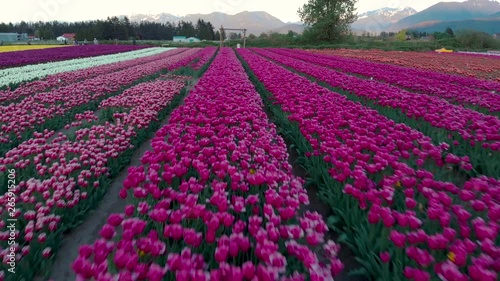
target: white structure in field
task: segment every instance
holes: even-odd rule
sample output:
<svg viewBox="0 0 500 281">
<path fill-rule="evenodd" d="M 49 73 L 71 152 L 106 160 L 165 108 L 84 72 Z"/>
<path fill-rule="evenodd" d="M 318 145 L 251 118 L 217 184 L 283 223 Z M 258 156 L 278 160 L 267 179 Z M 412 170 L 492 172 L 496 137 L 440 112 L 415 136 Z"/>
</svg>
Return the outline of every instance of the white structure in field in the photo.
<svg viewBox="0 0 500 281">
<path fill-rule="evenodd" d="M 192 37 L 186 38 L 186 36 L 174 36 L 173 38 L 173 42 L 184 43 L 191 43 L 200 42 L 201 40 L 195 37 Z"/>
<path fill-rule="evenodd" d="M 16 33 L 0 33 L 0 41 L 7 42 L 28 41 L 28 35 L 25 33 L 20 34 Z"/>
<path fill-rule="evenodd" d="M 76 35 L 73 33 L 67 33 L 62 35 L 58 37 L 57 36 L 57 41 L 61 42 L 65 42 L 66 40 L 66 42 L 74 40 Z"/>
</svg>

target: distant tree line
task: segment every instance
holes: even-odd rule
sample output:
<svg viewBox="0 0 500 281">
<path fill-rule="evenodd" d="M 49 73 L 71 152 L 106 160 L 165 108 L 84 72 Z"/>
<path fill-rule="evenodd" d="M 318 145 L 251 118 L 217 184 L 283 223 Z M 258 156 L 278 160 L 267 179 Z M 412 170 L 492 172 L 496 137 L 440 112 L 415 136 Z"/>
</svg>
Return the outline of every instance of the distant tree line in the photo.
<svg viewBox="0 0 500 281">
<path fill-rule="evenodd" d="M 219 35 L 214 32 L 214 26 L 209 22 L 203 20 L 199 20 L 195 23 L 181 21 L 177 23 L 160 23 L 144 21 L 139 23 L 132 22 L 126 17 L 121 18 L 115 17 L 109 17 L 105 20 L 101 20 L 74 22 L 69 23 L 56 21 L 48 22 L 37 22 L 33 23 L 24 21 L 15 24 L 11 23 L 0 23 L 0 32 L 26 33 L 31 36 L 33 36 L 47 40 L 56 38 L 65 33 L 76 33 L 76 40 L 91 40 L 95 38 L 102 40 L 114 39 L 123 40 L 137 39 L 142 40 L 170 40 L 175 36 L 197 37 L 202 40 L 219 40 Z"/>
</svg>

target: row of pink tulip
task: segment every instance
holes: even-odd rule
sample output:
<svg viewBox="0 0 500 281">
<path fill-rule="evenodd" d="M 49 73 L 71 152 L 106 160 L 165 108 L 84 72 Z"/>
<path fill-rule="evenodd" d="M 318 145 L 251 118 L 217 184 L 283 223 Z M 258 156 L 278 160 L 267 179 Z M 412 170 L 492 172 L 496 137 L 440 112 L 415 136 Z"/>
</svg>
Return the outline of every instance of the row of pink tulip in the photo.
<svg viewBox="0 0 500 281">
<path fill-rule="evenodd" d="M 368 104 L 372 103 L 388 116 L 393 116 L 399 122 L 414 122 L 413 128 L 417 128 L 425 134 L 434 138 L 436 142 L 446 142 L 451 146 L 450 150 L 457 154 L 469 156 L 475 170 L 486 175 L 497 177 L 500 173 L 500 119 L 494 116 L 482 114 L 476 111 L 452 104 L 436 97 L 414 94 L 392 86 L 375 81 L 362 79 L 332 70 L 332 69 L 292 58 L 288 55 L 281 55 L 262 49 L 254 49 L 255 52 L 328 84 L 329 86 L 345 90 L 353 94 L 358 99 Z"/>
<path fill-rule="evenodd" d="M 321 194 L 347 225 L 350 230 L 348 239 L 370 274 L 377 280 L 399 280 L 403 278 L 422 281 L 442 279 L 447 280 L 497 281 L 500 268 L 500 249 L 498 242 L 500 227 L 500 181 L 482 176 L 477 178 L 460 179 L 462 171 L 470 169 L 467 157 L 461 158 L 445 152 L 446 146 L 434 146 L 429 138 L 403 124 L 398 124 L 357 103 L 350 101 L 342 95 L 328 90 L 246 49 L 238 51 L 258 79 L 271 94 L 271 103 L 280 105 L 283 113 L 275 115 L 277 119 L 298 125 L 300 132 L 295 142 L 300 151 L 310 158 L 308 172 L 328 182 L 321 187 Z M 312 149 L 300 146 L 300 138 L 306 139 Z"/>
<path fill-rule="evenodd" d="M 213 57 L 213 55 L 217 49 L 218 48 L 212 47 L 207 47 L 209 48 L 205 48 L 203 54 L 201 54 L 199 60 L 195 61 L 191 64 L 191 67 L 196 70 L 198 70 L 206 64 L 209 60 L 209 59 Z"/>
<path fill-rule="evenodd" d="M 388 106 L 392 108 L 401 110 L 410 117 L 421 119 L 432 124 L 432 126 L 446 129 L 460 134 L 465 140 L 469 140 L 474 145 L 478 142 L 494 150 L 500 150 L 500 119 L 495 117 L 482 114 L 475 111 L 458 106 L 452 105 L 438 98 L 424 95 L 419 95 L 405 91 L 395 87 L 375 81 L 365 80 L 310 63 L 291 58 L 290 55 L 279 55 L 275 53 L 264 50 L 254 49 L 256 53 L 263 55 L 285 65 L 307 74 L 321 81 L 325 81 L 332 86 L 352 92 L 359 96 L 367 98 L 374 101 L 383 106 Z"/>
<path fill-rule="evenodd" d="M 224 47 L 219 53 L 206 73 L 185 100 L 185 104 L 173 112 L 167 125 L 159 130 L 152 142 L 152 149 L 142 156 L 142 166 L 130 168 L 121 195 L 130 202 L 123 214 L 112 214 L 100 232 L 101 237 L 94 244 L 81 247 L 79 256 L 72 265 L 80 280 L 236 280 L 306 280 L 332 280 L 332 275 L 343 268 L 337 257 L 338 245 L 323 239 L 328 228 L 319 214 L 307 212 L 302 213 L 300 208 L 309 203 L 302 179 L 293 176 L 284 141 L 277 133 L 274 125 L 269 123 L 259 96 L 232 50 Z"/>
<path fill-rule="evenodd" d="M 443 81 L 452 81 L 449 79 L 455 79 L 455 83 L 465 86 L 477 84 L 478 78 L 486 87 L 475 87 L 489 90 L 498 89 L 500 84 L 500 60 L 490 59 L 486 57 L 478 56 L 470 56 L 438 53 L 432 52 L 417 52 L 385 51 L 372 49 L 368 50 L 340 49 L 331 50 L 324 49 L 322 50 L 309 50 L 310 52 L 349 57 L 378 62 L 402 66 L 403 71 L 410 70 L 415 68 L 427 71 L 431 71 L 445 74 L 442 78 Z M 468 81 L 468 77 L 475 78 Z"/>
<path fill-rule="evenodd" d="M 193 55 L 182 60 L 171 66 L 170 69 L 176 69 L 180 67 L 181 66 L 189 66 L 196 70 L 197 70 L 204 65 L 209 61 L 209 59 L 213 57 L 217 49 L 218 48 L 212 47 L 207 47 L 202 50 L 200 54 L 193 54 Z"/>
<path fill-rule="evenodd" d="M 163 54 L 159 54 L 116 63 L 109 64 L 75 71 L 65 72 L 48 76 L 42 79 L 22 84 L 14 90 L 0 90 L 0 103 L 4 103 L 17 102 L 24 97 L 33 95 L 37 93 L 48 91 L 55 88 L 61 88 L 68 91 L 75 87 L 74 84 L 82 82 L 89 79 L 121 70 L 134 67 L 161 59 L 167 56 L 171 56 L 179 54 L 187 50 L 185 47 L 180 49 L 174 49 Z M 61 87 L 66 86 L 65 89 Z"/>
<path fill-rule="evenodd" d="M 143 83 L 129 89 L 120 95 L 101 102 L 101 109 L 110 109 L 120 105 L 120 110 L 113 114 L 114 122 L 102 121 L 97 123 L 95 113 L 89 112 L 79 115 L 74 125 L 79 126 L 82 121 L 91 122 L 91 127 L 78 128 L 71 138 L 72 133 L 60 133 L 53 139 L 54 132 L 35 133 L 35 137 L 25 142 L 8 152 L 5 158 L 0 158 L 0 174 L 5 173 L 6 169 L 15 169 L 18 183 L 13 193 L 16 200 L 16 211 L 17 225 L 22 228 L 16 230 L 16 245 L 7 245 L 9 234 L 5 218 L 10 216 L 5 208 L 0 208 L 0 215 L 3 219 L 0 223 L 0 242 L 1 248 L 0 257 L 5 263 L 8 259 L 9 247 L 15 247 L 17 264 L 16 280 L 31 280 L 36 272 L 48 272 L 44 260 L 53 258 L 63 231 L 67 230 L 90 209 L 94 208 L 96 203 L 106 191 L 107 177 L 110 172 L 119 170 L 123 165 L 120 156 L 142 141 L 138 136 L 147 130 L 152 122 L 156 121 L 160 114 L 178 94 L 185 84 L 185 79 L 176 77 L 172 80 Z M 7 195 L 1 195 L 0 202 L 4 207 L 7 202 Z M 7 265 L 3 264 L 2 269 L 6 269 Z"/>
<path fill-rule="evenodd" d="M 0 143 L 5 144 L 15 143 L 20 140 L 25 140 L 31 136 L 31 131 L 43 129 L 47 127 L 52 128 L 47 122 L 49 122 L 63 125 L 71 122 L 71 119 L 75 113 L 82 112 L 93 103 L 105 98 L 138 81 L 146 78 L 168 68 L 184 58 L 200 52 L 200 49 L 191 49 L 173 56 L 165 53 L 160 55 L 157 60 L 144 64 L 92 78 L 76 84 L 69 88 L 65 87 L 61 88 L 57 88 L 45 93 L 40 93 L 27 97 L 20 103 L 15 103 L 5 106 L 0 106 L 0 126 L 2 130 L 0 133 Z"/>
<path fill-rule="evenodd" d="M 328 55 L 316 54 L 305 51 L 290 50 L 282 49 L 268 49 L 276 53 L 330 68 L 336 69 L 340 71 L 360 75 L 377 80 L 422 94 L 438 97 L 457 104 L 465 106 L 476 107 L 485 111 L 493 113 L 500 113 L 500 95 L 493 90 L 480 90 L 473 88 L 474 85 L 469 84 L 465 85 L 461 84 L 457 84 L 452 81 L 442 81 L 442 74 L 436 72 L 407 69 L 397 66 L 383 64 L 356 59 Z M 498 90 L 500 93 L 500 83 L 498 83 Z"/>
<path fill-rule="evenodd" d="M 499 62 L 494 62 L 490 65 L 484 61 L 476 61 L 467 60 L 467 56 L 458 55 L 410 52 L 388 52 L 372 50 L 309 50 L 308 53 L 331 56 L 335 59 L 351 58 L 353 63 L 363 61 L 370 61 L 372 66 L 398 72 L 408 78 L 417 77 L 432 77 L 446 84 L 455 84 L 467 88 L 478 89 L 500 92 L 500 82 L 495 74 Z M 490 75 L 490 80 L 480 79 Z M 473 73 L 477 71 L 477 76 Z"/>
</svg>

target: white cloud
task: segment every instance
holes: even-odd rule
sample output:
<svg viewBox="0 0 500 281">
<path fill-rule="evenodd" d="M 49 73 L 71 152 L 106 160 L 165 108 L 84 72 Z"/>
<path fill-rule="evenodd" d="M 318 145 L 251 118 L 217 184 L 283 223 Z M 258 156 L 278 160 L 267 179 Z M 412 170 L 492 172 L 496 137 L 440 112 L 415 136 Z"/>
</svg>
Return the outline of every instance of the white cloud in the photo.
<svg viewBox="0 0 500 281">
<path fill-rule="evenodd" d="M 421 0 L 417 1 L 413 0 L 385 0 L 381 1 L 373 0 L 358 0 L 358 12 L 364 12 L 381 8 L 385 7 L 396 8 L 400 8 L 409 7 L 413 8 L 418 11 L 423 10 L 439 2 L 464 2 L 464 0 L 457 0 L 453 1 L 445 0 L 440 1 L 432 0 Z"/>
</svg>

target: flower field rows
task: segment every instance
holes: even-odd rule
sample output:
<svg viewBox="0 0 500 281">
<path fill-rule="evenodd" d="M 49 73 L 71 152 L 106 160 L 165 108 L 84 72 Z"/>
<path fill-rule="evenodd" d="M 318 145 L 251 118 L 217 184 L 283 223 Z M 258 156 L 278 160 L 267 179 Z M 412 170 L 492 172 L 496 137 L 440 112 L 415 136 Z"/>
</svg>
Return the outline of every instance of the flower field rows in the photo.
<svg viewBox="0 0 500 281">
<path fill-rule="evenodd" d="M 495 281 L 500 279 L 500 76 L 496 68 L 498 59 L 485 60 L 485 56 L 343 50 L 296 50 L 280 48 L 183 48 L 175 49 L 101 45 L 3 53 L 0 58 L 10 62 L 0 70 L 0 255 L 0 281 L 43 280 L 65 281 L 180 280 L 242 281 L 275 280 L 352 281 L 347 273 L 378 281 Z M 8 180 L 15 174 L 15 184 Z"/>
<path fill-rule="evenodd" d="M 212 47 L 208 47 L 206 48 L 205 48 L 199 53 L 192 54 L 192 55 L 185 58 L 170 66 L 170 69 L 174 69 L 182 67 L 190 67 L 195 70 L 199 70 L 215 53 L 217 49 L 218 48 Z"/>
<path fill-rule="evenodd" d="M 28 139 L 33 131 L 41 131 L 45 129 L 57 129 L 69 123 L 75 114 L 90 110 L 104 98 L 117 93 L 122 89 L 129 87 L 142 79 L 146 79 L 182 59 L 201 51 L 198 49 L 191 49 L 171 57 L 168 53 L 162 53 L 154 60 L 147 63 L 102 75 L 68 86 L 54 89 L 48 92 L 43 92 L 24 98 L 22 102 L 1 106 L 2 110 L 0 114 L 0 125 L 2 129 L 0 136 L 0 143 L 4 144 L 0 152 L 16 145 L 21 141 Z M 144 61 L 150 61 L 146 57 Z"/>
<path fill-rule="evenodd" d="M 88 58 L 82 58 L 55 62 L 17 67 L 8 68 L 0 70 L 0 87 L 14 86 L 15 88 L 18 84 L 36 79 L 38 80 L 47 76 L 61 73 L 70 72 L 78 70 L 94 68 L 98 66 L 120 62 L 126 61 L 162 53 L 171 50 L 167 48 L 148 48 L 134 51 Z"/>
<path fill-rule="evenodd" d="M 46 269 L 44 260 L 49 258 L 56 249 L 62 232 L 70 228 L 103 193 L 106 187 L 104 182 L 109 172 L 118 170 L 124 161 L 120 156 L 132 146 L 165 107 L 184 86 L 183 79 L 179 81 L 163 81 L 139 84 L 120 95 L 103 101 L 100 108 L 112 109 L 120 105 L 120 111 L 113 114 L 114 122 L 99 122 L 98 116 L 89 111 L 81 115 L 82 121 L 90 122 L 91 127 L 78 129 L 72 139 L 63 134 L 51 140 L 51 132 L 37 133 L 34 138 L 9 152 L 7 158 L 0 159 L 4 168 L 16 168 L 19 181 L 18 195 L 21 201 L 17 203 L 18 212 L 16 216 L 23 227 L 18 236 L 19 271 L 29 276 L 35 272 L 29 269 L 41 267 L 41 272 Z M 0 215 L 7 216 L 5 211 Z M 98 124 L 93 124 L 95 119 Z M 5 200 L 5 196 L 0 200 Z"/>
<path fill-rule="evenodd" d="M 425 134 L 433 137 L 435 143 L 439 144 L 443 142 L 447 143 L 446 147 L 456 154 L 469 157 L 473 166 L 467 165 L 467 169 L 471 170 L 473 168 L 483 174 L 491 176 L 500 177 L 500 130 L 500 119 L 494 116 L 486 115 L 470 109 L 451 104 L 446 101 L 436 97 L 411 93 L 393 86 L 373 80 L 368 80 L 349 75 L 324 67 L 292 58 L 288 55 L 282 55 L 262 49 L 255 49 L 254 51 L 285 65 L 325 82 L 330 86 L 353 93 L 356 99 L 372 102 L 381 107 L 381 111 L 387 112 L 386 115 L 391 116 L 399 122 L 404 119 L 406 123 L 411 123 Z"/>
<path fill-rule="evenodd" d="M 165 50 L 165 48 L 159 48 L 155 49 L 149 49 L 137 51 L 143 53 L 138 57 L 133 56 L 126 60 L 99 65 L 83 69 L 58 73 L 44 77 L 35 77 L 38 79 L 30 82 L 20 84 L 14 89 L 9 89 L 0 91 L 0 102 L 6 104 L 14 102 L 19 102 L 22 98 L 41 92 L 48 91 L 52 89 L 77 83 L 87 79 L 129 68 L 157 60 L 163 57 L 162 53 L 169 51 L 165 55 L 175 56 L 187 50 L 185 49 Z M 154 52 L 149 52 L 151 50 Z"/>
<path fill-rule="evenodd" d="M 460 79 L 461 83 L 456 83 L 457 80 L 454 76 L 416 70 L 355 59 L 332 56 L 319 55 L 297 51 L 291 52 L 287 50 L 276 50 L 277 53 L 320 65 L 333 68 L 345 72 L 355 74 L 387 83 L 423 94 L 434 96 L 444 99 L 457 104 L 477 108 L 500 116 L 500 99 L 498 99 L 500 91 L 500 83 L 485 82 L 477 79 L 469 78 Z M 485 90 L 479 90 L 475 88 L 481 88 Z"/>
<path fill-rule="evenodd" d="M 123 214 L 112 214 L 100 232 L 102 238 L 93 244 L 82 247 L 73 267 L 81 278 L 107 280 L 160 280 L 164 278 L 180 280 L 303 280 L 306 275 L 313 280 L 327 280 L 342 267 L 336 257 L 337 246 L 329 240 L 326 244 L 322 237 L 328 227 L 317 213 L 299 214 L 300 207 L 309 201 L 301 180 L 292 175 L 284 142 L 277 134 L 275 126 L 269 123 L 262 107 L 262 102 L 232 50 L 227 48 L 221 50 L 211 66 L 185 100 L 185 104 L 172 113 L 168 125 L 159 130 L 152 142 L 153 151 L 146 152 L 142 159 L 143 166 L 130 168 L 122 192 L 130 203 Z M 322 245 L 327 264 L 321 267 L 318 256 L 307 245 Z"/>
<path fill-rule="evenodd" d="M 320 184 L 323 180 L 321 193 L 334 210 L 348 235 L 346 241 L 356 252 L 359 260 L 370 274 L 385 280 L 435 280 L 441 277 L 445 280 L 497 280 L 500 262 L 498 251 L 500 204 L 500 181 L 482 176 L 457 183 L 456 178 L 462 170 L 467 170 L 468 157 L 461 158 L 445 152 L 441 147 L 433 145 L 429 138 L 403 124 L 397 124 L 374 111 L 348 100 L 344 95 L 333 92 L 287 70 L 247 50 L 238 51 L 263 86 L 262 91 L 264 95 L 268 93 L 269 101 L 281 108 L 274 108 L 275 118 L 285 126 L 289 126 L 292 141 L 306 158 L 307 168 Z"/>
<path fill-rule="evenodd" d="M 483 79 L 490 79 L 500 83 L 500 59 L 490 56 L 484 56 L 461 54 L 445 54 L 427 53 L 405 52 L 368 50 L 310 50 L 311 52 L 363 59 L 371 61 L 394 64 L 406 67 L 417 68 L 444 73 L 455 74 Z"/>
<path fill-rule="evenodd" d="M 0 69 L 4 68 L 11 67 L 57 61 L 79 58 L 98 56 L 131 51 L 145 48 L 145 46 L 109 45 L 86 45 L 82 46 L 72 46 L 64 48 L 52 48 L 36 50 L 30 50 L 4 53 L 0 53 Z"/>
</svg>

